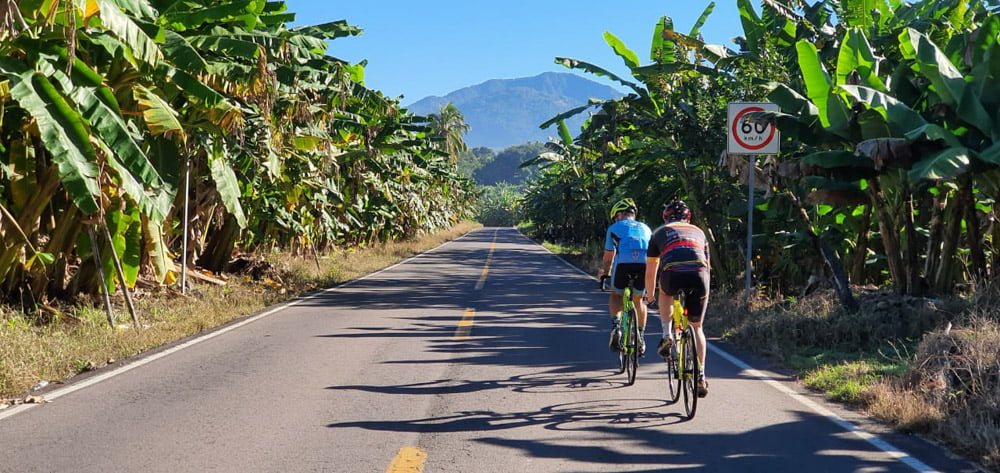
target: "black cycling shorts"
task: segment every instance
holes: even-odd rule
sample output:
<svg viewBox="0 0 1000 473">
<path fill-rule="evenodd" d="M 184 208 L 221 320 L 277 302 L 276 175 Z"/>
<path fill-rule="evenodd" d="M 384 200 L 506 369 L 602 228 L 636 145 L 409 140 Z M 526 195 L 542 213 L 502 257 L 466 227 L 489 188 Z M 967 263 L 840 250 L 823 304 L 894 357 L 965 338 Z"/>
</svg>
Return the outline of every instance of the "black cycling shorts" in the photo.
<svg viewBox="0 0 1000 473">
<path fill-rule="evenodd" d="M 618 294 L 623 294 L 624 290 L 628 285 L 630 275 L 634 277 L 633 284 L 633 293 L 642 294 L 645 289 L 645 273 L 646 263 L 620 263 L 613 267 L 611 275 L 612 284 L 614 291 Z"/>
<path fill-rule="evenodd" d="M 707 308 L 709 291 L 709 273 L 706 271 L 688 272 L 660 271 L 658 280 L 660 289 L 666 294 L 675 297 L 681 292 L 685 293 L 684 305 L 690 321 L 700 322 Z"/>
</svg>

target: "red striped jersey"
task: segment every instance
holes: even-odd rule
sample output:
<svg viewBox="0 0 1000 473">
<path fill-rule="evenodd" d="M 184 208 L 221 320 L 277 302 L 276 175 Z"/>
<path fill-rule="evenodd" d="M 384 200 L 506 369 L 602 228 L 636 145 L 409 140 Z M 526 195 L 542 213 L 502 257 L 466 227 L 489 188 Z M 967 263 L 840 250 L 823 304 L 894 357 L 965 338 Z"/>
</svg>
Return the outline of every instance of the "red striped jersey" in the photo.
<svg viewBox="0 0 1000 473">
<path fill-rule="evenodd" d="M 647 257 L 660 258 L 660 266 L 663 271 L 690 272 L 707 271 L 710 267 L 709 250 L 704 232 L 696 226 L 688 223 L 678 221 L 665 224 L 654 231 L 651 237 L 647 251 Z"/>
</svg>

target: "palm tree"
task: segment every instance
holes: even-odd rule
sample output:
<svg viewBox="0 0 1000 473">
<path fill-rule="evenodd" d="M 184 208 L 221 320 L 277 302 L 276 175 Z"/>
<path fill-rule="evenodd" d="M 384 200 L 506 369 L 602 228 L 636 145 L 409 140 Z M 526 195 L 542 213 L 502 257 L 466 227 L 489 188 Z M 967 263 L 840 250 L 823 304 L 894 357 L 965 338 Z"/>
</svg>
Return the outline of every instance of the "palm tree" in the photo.
<svg viewBox="0 0 1000 473">
<path fill-rule="evenodd" d="M 428 116 L 428 125 L 433 130 L 431 138 L 437 140 L 441 150 L 447 153 L 452 162 L 457 162 L 460 153 L 467 149 L 463 136 L 472 128 L 467 122 L 466 124 L 463 114 L 453 103 L 449 102 L 445 105 L 441 106 L 438 113 L 433 113 Z"/>
</svg>

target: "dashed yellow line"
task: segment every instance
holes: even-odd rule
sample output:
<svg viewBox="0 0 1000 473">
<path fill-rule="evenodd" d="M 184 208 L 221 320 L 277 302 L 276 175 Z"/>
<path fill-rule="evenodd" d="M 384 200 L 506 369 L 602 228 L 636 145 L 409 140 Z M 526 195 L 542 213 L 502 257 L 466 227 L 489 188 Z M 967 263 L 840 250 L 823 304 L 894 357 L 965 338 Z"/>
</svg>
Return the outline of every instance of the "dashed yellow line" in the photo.
<svg viewBox="0 0 1000 473">
<path fill-rule="evenodd" d="M 424 465 L 427 459 L 427 455 L 426 451 L 418 447 L 409 446 L 401 448 L 384 473 L 422 473 L 424 470 Z"/>
<path fill-rule="evenodd" d="M 485 283 L 494 251 L 498 234 L 498 229 L 494 235 L 493 243 L 492 241 L 489 252 L 484 266 L 480 277 L 475 287 L 476 290 L 481 290 Z"/>
<path fill-rule="evenodd" d="M 459 322 L 454 335 L 454 338 L 467 338 L 471 331 L 476 310 L 469 308 L 463 312 L 462 318 Z"/>
</svg>

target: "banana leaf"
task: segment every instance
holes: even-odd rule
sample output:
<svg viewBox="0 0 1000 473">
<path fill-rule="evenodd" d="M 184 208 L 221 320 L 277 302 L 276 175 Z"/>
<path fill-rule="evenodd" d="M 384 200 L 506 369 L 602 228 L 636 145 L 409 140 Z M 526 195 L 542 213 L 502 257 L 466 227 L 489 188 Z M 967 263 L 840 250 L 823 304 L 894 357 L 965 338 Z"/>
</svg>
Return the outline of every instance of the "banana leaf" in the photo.
<svg viewBox="0 0 1000 473">
<path fill-rule="evenodd" d="M 940 140 L 944 142 L 947 146 L 957 148 L 963 146 L 958 137 L 952 132 L 936 124 L 929 123 L 908 132 L 905 136 L 909 139 L 915 141 L 921 139 L 932 141 Z"/>
<path fill-rule="evenodd" d="M 357 36 L 362 34 L 363 29 L 348 24 L 346 20 L 337 21 L 314 25 L 297 27 L 290 29 L 291 32 L 311 37 L 325 39 L 333 39 L 350 36 Z"/>
<path fill-rule="evenodd" d="M 755 11 L 751 0 L 737 0 L 737 5 L 739 9 L 740 17 L 746 42 L 748 52 L 755 53 L 759 51 L 760 44 L 767 33 L 767 27 Z"/>
<path fill-rule="evenodd" d="M 861 159 L 853 153 L 848 151 L 821 151 L 804 156 L 800 158 L 800 162 L 826 168 L 847 167 L 859 167 L 869 169 L 874 169 L 874 165 L 870 159 Z"/>
<path fill-rule="evenodd" d="M 901 136 L 926 125 L 926 121 L 920 114 L 892 96 L 877 90 L 863 86 L 841 85 L 840 88 L 857 100 L 882 113 L 895 136 Z"/>
<path fill-rule="evenodd" d="M 618 38 L 610 32 L 604 32 L 604 38 L 607 44 L 611 46 L 616 55 L 623 59 L 626 66 L 632 69 L 639 67 L 639 62 L 638 57 L 635 52 L 630 49 Z"/>
<path fill-rule="evenodd" d="M 199 6 L 181 2 L 175 3 L 173 8 L 164 11 L 159 18 L 159 22 L 168 28 L 178 32 L 197 29 L 208 23 L 242 23 L 249 29 L 255 26 L 257 16 L 263 13 L 266 0 L 238 0 L 228 2 L 218 6 L 197 9 L 181 10 L 181 8 Z"/>
<path fill-rule="evenodd" d="M 43 146 L 49 150 L 52 159 L 57 165 L 62 183 L 76 206 L 87 215 L 98 211 L 96 196 L 101 194 L 97 179 L 98 173 L 96 152 L 90 142 L 90 133 L 83 118 L 56 89 L 48 78 L 32 70 L 13 58 L 0 58 L 0 69 L 11 82 L 11 95 L 34 119 L 38 127 Z"/>
<path fill-rule="evenodd" d="M 166 60 L 174 66 L 190 73 L 197 73 L 203 71 L 206 67 L 206 61 L 200 54 L 188 41 L 185 37 L 173 31 L 165 30 L 165 42 L 160 48 Z"/>
<path fill-rule="evenodd" d="M 861 84 L 883 92 L 887 91 L 885 85 L 878 75 L 878 63 L 875 58 L 871 46 L 864 34 L 859 28 L 851 28 L 845 33 L 838 56 L 836 72 L 837 78 L 835 82 L 839 85 L 847 84 L 849 78 L 853 73 L 857 73 L 861 80 Z"/>
<path fill-rule="evenodd" d="M 702 26 L 706 23 L 708 17 L 713 11 L 715 7 L 715 1 L 708 3 L 708 5 L 696 21 L 688 35 L 692 37 L 696 37 L 700 34 L 700 30 Z"/>
<path fill-rule="evenodd" d="M 116 3 L 111 0 L 89 0 L 95 2 L 98 7 L 101 21 L 104 27 L 121 41 L 128 46 L 128 51 L 132 57 L 147 64 L 154 66 L 164 57 L 155 42 L 139 25 L 124 13 Z M 162 31 L 156 31 L 154 37 L 162 35 Z"/>
<path fill-rule="evenodd" d="M 111 4 L 115 5 L 129 13 L 135 15 L 137 19 L 146 20 L 153 20 L 158 16 L 158 12 L 154 8 L 150 2 L 146 0 L 106 0 Z"/>
<path fill-rule="evenodd" d="M 228 37 L 214 36 L 199 36 L 187 37 L 188 41 L 191 45 L 200 49 L 222 54 L 237 59 L 245 59 L 256 58 L 260 52 L 260 47 L 257 43 Z"/>
<path fill-rule="evenodd" d="M 798 53 L 798 62 L 806 88 L 807 95 L 810 101 L 815 104 L 818 110 L 818 115 L 824 128 L 829 128 L 831 124 L 827 105 L 831 96 L 832 84 L 829 76 L 822 66 L 818 52 L 812 43 L 802 40 L 795 45 Z"/>
<path fill-rule="evenodd" d="M 651 42 L 650 59 L 657 64 L 671 63 L 676 61 L 676 48 L 675 43 L 669 40 L 664 37 L 664 31 L 673 31 L 673 20 L 668 16 L 662 16 L 654 29 L 654 34 Z M 636 57 L 634 66 L 629 67 L 633 69 L 640 66 Z M 609 33 L 605 33 L 605 39 L 608 40 Z"/>
<path fill-rule="evenodd" d="M 240 203 L 241 192 L 239 188 L 239 182 L 232 168 L 226 161 L 223 154 L 215 153 L 211 153 L 209 159 L 209 166 L 211 175 L 216 185 L 216 188 L 227 211 L 234 216 L 241 228 L 247 228 L 247 219 Z"/>
<path fill-rule="evenodd" d="M 583 112 L 588 109 L 596 106 L 600 106 L 611 101 L 606 101 L 594 99 L 589 99 L 589 103 L 586 105 L 580 106 L 560 114 L 539 125 L 539 129 L 543 129 Z"/>
<path fill-rule="evenodd" d="M 966 172 L 971 168 L 972 152 L 966 147 L 949 147 L 916 163 L 909 172 L 909 178 L 914 181 L 922 180 L 943 181 L 949 181 Z"/>
<path fill-rule="evenodd" d="M 147 127 L 152 135 L 177 136 L 182 142 L 187 140 L 185 130 L 178 118 L 178 113 L 162 98 L 151 90 L 138 84 L 134 89 L 135 98 L 139 103 Z"/>
<path fill-rule="evenodd" d="M 574 59 L 562 57 L 556 57 L 554 62 L 571 69 L 580 69 L 598 76 L 606 77 L 630 88 L 642 97 L 646 97 L 648 94 L 645 89 L 640 88 L 637 84 L 623 79 L 611 72 L 598 66 L 585 62 Z"/>
</svg>

